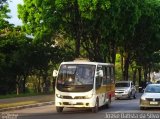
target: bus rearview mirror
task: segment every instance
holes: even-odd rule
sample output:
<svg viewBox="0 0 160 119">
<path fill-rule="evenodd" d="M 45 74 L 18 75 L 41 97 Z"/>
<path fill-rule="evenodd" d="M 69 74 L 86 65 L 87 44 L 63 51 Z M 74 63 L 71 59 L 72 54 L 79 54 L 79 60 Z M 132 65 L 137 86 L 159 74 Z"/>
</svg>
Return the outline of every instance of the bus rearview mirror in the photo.
<svg viewBox="0 0 160 119">
<path fill-rule="evenodd" d="M 57 70 L 53 70 L 53 77 L 57 77 L 58 75 L 58 71 Z"/>
<path fill-rule="evenodd" d="M 98 72 L 97 70 L 97 76 L 102 77 L 103 77 L 103 70 L 99 70 Z"/>
</svg>

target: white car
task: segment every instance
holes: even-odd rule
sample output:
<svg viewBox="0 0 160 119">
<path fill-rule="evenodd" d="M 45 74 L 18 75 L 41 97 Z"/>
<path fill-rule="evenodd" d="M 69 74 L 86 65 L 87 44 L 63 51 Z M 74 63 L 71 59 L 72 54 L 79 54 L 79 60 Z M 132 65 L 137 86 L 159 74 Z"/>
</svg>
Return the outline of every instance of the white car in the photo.
<svg viewBox="0 0 160 119">
<path fill-rule="evenodd" d="M 115 87 L 115 97 L 116 99 L 125 98 L 131 99 L 132 96 L 135 100 L 136 96 L 136 90 L 135 86 L 134 86 L 132 81 L 118 81 L 120 82 L 116 82 Z"/>
<path fill-rule="evenodd" d="M 160 107 L 160 84 L 151 84 L 147 85 L 147 86 L 144 90 L 144 92 L 140 99 L 140 108 L 141 110 L 145 109 L 149 107 Z"/>
<path fill-rule="evenodd" d="M 156 80 L 156 83 L 159 84 L 160 84 L 160 79 Z"/>
</svg>

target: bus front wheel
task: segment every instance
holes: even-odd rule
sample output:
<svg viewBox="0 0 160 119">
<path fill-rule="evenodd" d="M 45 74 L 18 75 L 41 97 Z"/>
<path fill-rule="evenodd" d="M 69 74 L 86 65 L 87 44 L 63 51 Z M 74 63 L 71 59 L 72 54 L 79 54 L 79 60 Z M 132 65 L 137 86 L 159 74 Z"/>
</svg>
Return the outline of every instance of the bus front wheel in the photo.
<svg viewBox="0 0 160 119">
<path fill-rule="evenodd" d="M 97 99 L 94 107 L 92 107 L 92 112 L 97 113 L 99 108 L 99 100 Z"/>
<path fill-rule="evenodd" d="M 59 113 L 61 113 L 63 111 L 63 107 L 56 107 L 56 111 Z"/>
</svg>

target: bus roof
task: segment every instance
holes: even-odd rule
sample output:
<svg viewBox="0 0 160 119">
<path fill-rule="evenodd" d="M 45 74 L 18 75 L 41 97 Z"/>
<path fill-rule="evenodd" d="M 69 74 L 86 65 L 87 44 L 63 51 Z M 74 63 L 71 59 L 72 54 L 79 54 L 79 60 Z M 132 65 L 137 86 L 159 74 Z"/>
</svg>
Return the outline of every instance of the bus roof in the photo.
<svg viewBox="0 0 160 119">
<path fill-rule="evenodd" d="M 97 62 L 83 61 L 70 61 L 68 62 L 62 62 L 61 65 L 64 64 L 83 64 L 96 65 L 103 65 L 114 66 L 114 64 L 112 63 L 105 63 Z"/>
</svg>

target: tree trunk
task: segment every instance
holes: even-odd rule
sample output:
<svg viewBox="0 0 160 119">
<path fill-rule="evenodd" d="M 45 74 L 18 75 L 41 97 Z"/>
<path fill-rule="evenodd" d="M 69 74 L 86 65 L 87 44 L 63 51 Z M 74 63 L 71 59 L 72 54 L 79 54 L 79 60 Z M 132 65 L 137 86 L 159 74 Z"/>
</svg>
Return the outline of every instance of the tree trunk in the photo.
<svg viewBox="0 0 160 119">
<path fill-rule="evenodd" d="M 144 71 L 144 82 L 146 83 L 148 81 L 147 76 L 147 66 L 145 65 L 143 69 Z"/>
<path fill-rule="evenodd" d="M 75 52 L 75 57 L 77 57 L 77 59 L 80 55 L 80 39 L 77 35 L 76 41 Z"/>
<path fill-rule="evenodd" d="M 79 1 L 75 0 L 74 4 L 75 18 L 74 17 L 75 21 L 73 22 L 75 22 L 74 26 L 73 26 L 75 30 L 75 41 L 76 39 L 75 43 L 76 41 L 75 46 L 75 57 L 79 57 L 80 55 L 80 48 L 81 36 L 81 32 L 80 25 L 81 17 L 79 11 L 78 2 Z"/>
<path fill-rule="evenodd" d="M 148 77 L 149 79 L 147 80 L 151 81 L 151 65 L 149 65 L 148 74 L 149 74 Z"/>
<path fill-rule="evenodd" d="M 121 61 L 120 59 L 121 63 L 121 67 L 122 77 L 124 80 L 124 72 L 123 74 L 124 70 L 123 65 L 124 63 L 123 52 L 120 52 Z"/>
<path fill-rule="evenodd" d="M 26 85 L 25 87 L 26 83 L 26 80 L 27 76 L 25 74 L 23 77 L 23 82 L 22 80 L 23 84 L 23 93 L 26 93 Z"/>
<path fill-rule="evenodd" d="M 116 56 L 116 45 L 114 40 L 113 39 L 114 42 L 111 42 L 111 63 L 115 64 Z"/>
<path fill-rule="evenodd" d="M 130 58 L 129 53 L 126 53 L 124 61 L 124 69 L 123 74 L 124 80 L 128 80 L 128 74 L 129 64 Z"/>
<path fill-rule="evenodd" d="M 44 71 L 43 78 L 43 89 L 44 93 L 49 93 L 50 85 L 47 79 L 48 76 L 47 69 Z"/>
<path fill-rule="evenodd" d="M 139 84 L 141 84 L 141 68 L 138 68 L 138 72 L 139 80 Z"/>
<path fill-rule="evenodd" d="M 141 70 L 143 69 L 139 68 L 138 69 L 138 75 L 139 79 L 138 77 L 139 81 L 139 92 L 141 92 L 144 87 L 144 84 L 141 79 L 142 79 L 141 74 Z"/>
<path fill-rule="evenodd" d="M 16 78 L 16 94 L 19 95 L 19 94 L 20 90 L 19 92 L 20 88 L 20 77 L 18 75 Z"/>
<path fill-rule="evenodd" d="M 37 92 L 38 93 L 42 92 L 41 91 L 41 79 L 39 75 L 37 78 L 38 79 Z"/>
<path fill-rule="evenodd" d="M 135 70 L 133 72 L 133 84 L 135 85 L 136 84 L 136 80 L 137 68 L 135 68 Z"/>
</svg>

